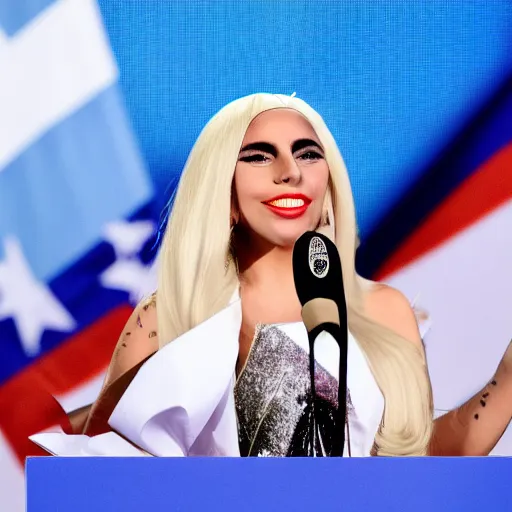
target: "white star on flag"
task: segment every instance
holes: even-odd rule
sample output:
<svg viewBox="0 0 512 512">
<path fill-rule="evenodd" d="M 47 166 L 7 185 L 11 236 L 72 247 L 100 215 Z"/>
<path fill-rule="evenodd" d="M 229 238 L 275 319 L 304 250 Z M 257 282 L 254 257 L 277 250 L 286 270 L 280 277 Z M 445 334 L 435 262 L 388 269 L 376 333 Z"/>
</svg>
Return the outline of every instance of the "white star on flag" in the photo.
<svg viewBox="0 0 512 512">
<path fill-rule="evenodd" d="M 41 337 L 44 331 L 48 329 L 59 331 L 71 331 L 77 326 L 74 319 L 43 282 L 37 280 L 33 275 L 25 258 L 19 241 L 13 237 L 6 237 L 3 242 L 5 251 L 5 257 L 0 263 L 0 320 L 13 317 L 23 349 L 27 356 L 34 356 L 39 354 Z"/>
<path fill-rule="evenodd" d="M 155 280 L 151 265 L 144 265 L 137 256 L 144 244 L 154 232 L 155 224 L 151 221 L 137 221 L 133 222 L 117 221 L 107 224 L 104 237 L 113 247 L 116 254 L 116 261 L 101 274 L 100 281 L 104 287 L 128 292 L 130 301 L 135 304 L 144 296 L 144 290 L 148 289 L 148 282 Z"/>
</svg>

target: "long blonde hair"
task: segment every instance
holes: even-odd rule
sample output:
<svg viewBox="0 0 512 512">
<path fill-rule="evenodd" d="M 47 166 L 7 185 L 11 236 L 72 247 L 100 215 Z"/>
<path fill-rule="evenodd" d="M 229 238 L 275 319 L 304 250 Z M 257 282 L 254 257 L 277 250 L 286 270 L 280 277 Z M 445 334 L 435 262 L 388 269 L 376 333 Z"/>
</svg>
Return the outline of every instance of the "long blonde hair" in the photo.
<svg viewBox="0 0 512 512">
<path fill-rule="evenodd" d="M 385 398 L 383 421 L 374 441 L 377 455 L 426 455 L 432 431 L 432 394 L 424 357 L 413 344 L 367 317 L 364 310 L 365 296 L 374 284 L 358 276 L 355 270 L 355 255 L 357 240 L 355 212 L 350 182 L 343 159 L 331 134 L 320 115 L 299 98 L 268 94 L 256 94 L 233 101 L 218 112 L 203 129 L 188 158 L 176 193 L 172 211 L 163 239 L 159 255 L 159 264 L 157 312 L 160 345 L 163 346 L 224 308 L 239 285 L 236 265 L 232 262 L 226 267 L 230 244 L 231 192 L 236 163 L 245 133 L 251 122 L 259 113 L 276 108 L 290 108 L 299 112 L 309 121 L 323 145 L 330 172 L 330 205 L 334 216 L 335 240 L 342 263 L 347 304 L 349 328 L 365 355 L 375 379 Z"/>
</svg>

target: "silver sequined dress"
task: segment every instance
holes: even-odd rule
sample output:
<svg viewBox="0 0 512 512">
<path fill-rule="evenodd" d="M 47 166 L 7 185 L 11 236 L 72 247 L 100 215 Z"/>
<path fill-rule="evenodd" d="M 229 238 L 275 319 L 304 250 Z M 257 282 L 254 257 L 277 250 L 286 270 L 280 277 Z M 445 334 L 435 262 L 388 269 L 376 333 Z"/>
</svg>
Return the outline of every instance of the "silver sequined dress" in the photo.
<svg viewBox="0 0 512 512">
<path fill-rule="evenodd" d="M 265 325 L 258 328 L 246 363 L 235 385 L 235 401 L 238 424 L 240 450 L 241 456 L 305 456 L 311 423 L 308 419 L 311 390 L 308 352 L 280 327 L 273 325 Z M 315 384 L 317 396 L 317 407 L 323 420 L 320 424 L 325 439 L 332 438 L 336 430 L 335 421 L 335 414 L 338 404 L 338 381 L 316 359 Z M 346 445 L 346 455 L 351 456 L 350 429 L 349 417 L 356 415 L 349 391 L 347 392 Z M 299 337 L 308 336 L 305 332 L 298 331 Z"/>
</svg>

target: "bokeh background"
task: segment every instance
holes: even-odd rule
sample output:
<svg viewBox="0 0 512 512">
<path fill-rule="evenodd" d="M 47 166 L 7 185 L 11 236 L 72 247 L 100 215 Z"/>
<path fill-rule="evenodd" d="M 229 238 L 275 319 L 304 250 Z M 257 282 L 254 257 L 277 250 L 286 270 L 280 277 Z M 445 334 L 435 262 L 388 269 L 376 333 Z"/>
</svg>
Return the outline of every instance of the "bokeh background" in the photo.
<svg viewBox="0 0 512 512">
<path fill-rule="evenodd" d="M 48 426 L 42 421 L 52 393 L 68 411 L 91 402 L 97 394 L 117 338 L 135 303 L 153 284 L 151 261 L 155 254 L 156 229 L 194 141 L 209 118 L 229 101 L 254 92 L 297 94 L 321 113 L 334 135 L 347 163 L 353 187 L 362 242 L 357 257 L 360 274 L 393 284 L 430 315 L 424 329 L 437 415 L 457 406 L 483 386 L 492 375 L 512 335 L 512 204 L 512 4 L 507 0 L 316 1 L 298 0 L 235 1 L 111 0 L 0 0 L 0 510 L 24 510 L 23 461 L 30 448 L 26 436 Z M 492 454 L 512 456 L 512 434 L 509 428 Z"/>
</svg>

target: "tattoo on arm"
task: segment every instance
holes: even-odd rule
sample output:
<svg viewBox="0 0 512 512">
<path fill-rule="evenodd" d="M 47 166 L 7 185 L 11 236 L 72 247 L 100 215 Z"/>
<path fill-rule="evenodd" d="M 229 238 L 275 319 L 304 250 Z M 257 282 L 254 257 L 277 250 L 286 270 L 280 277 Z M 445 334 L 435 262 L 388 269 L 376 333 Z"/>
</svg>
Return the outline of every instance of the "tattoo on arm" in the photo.
<svg viewBox="0 0 512 512">
<path fill-rule="evenodd" d="M 486 399 L 490 396 L 490 392 L 488 390 L 481 395 L 480 403 L 481 407 L 486 407 Z M 489 383 L 493 386 L 495 386 L 497 385 L 497 381 L 494 379 Z M 474 414 L 474 419 L 477 420 L 479 419 L 479 414 L 477 413 Z"/>
<path fill-rule="evenodd" d="M 125 348 L 127 347 L 126 341 L 126 338 L 130 336 L 131 334 L 131 332 L 126 332 L 123 339 L 123 342 L 121 343 L 122 347 L 126 347 Z"/>
</svg>

